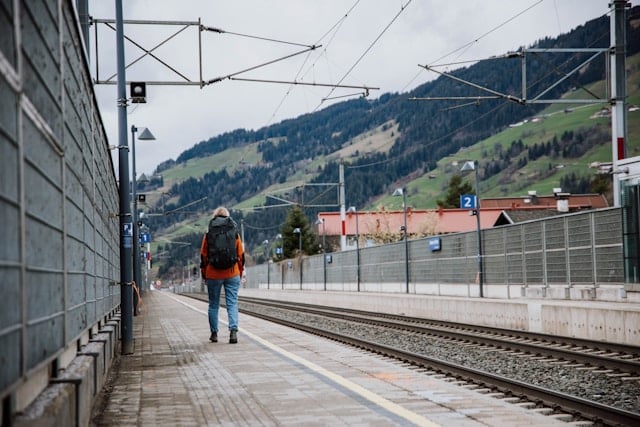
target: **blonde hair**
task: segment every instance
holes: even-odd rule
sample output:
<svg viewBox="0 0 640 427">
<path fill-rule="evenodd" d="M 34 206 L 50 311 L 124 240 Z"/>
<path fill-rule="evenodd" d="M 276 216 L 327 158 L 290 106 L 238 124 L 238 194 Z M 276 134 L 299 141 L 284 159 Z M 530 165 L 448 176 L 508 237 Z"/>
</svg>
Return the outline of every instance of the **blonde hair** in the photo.
<svg viewBox="0 0 640 427">
<path fill-rule="evenodd" d="M 212 218 L 219 217 L 229 217 L 230 215 L 228 210 L 224 207 L 217 207 L 213 212 Z"/>
</svg>

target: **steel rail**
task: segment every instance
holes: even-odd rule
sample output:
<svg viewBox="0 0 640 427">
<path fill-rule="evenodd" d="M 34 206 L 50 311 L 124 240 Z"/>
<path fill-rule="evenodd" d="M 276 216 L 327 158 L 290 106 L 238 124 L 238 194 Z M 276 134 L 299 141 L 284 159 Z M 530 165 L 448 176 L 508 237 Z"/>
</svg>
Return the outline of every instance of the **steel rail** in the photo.
<svg viewBox="0 0 640 427">
<path fill-rule="evenodd" d="M 519 351 L 524 353 L 540 355 L 562 360 L 567 360 L 601 368 L 640 375 L 640 362 L 637 358 L 640 349 L 626 345 L 623 351 L 615 345 L 610 348 L 608 343 L 597 342 L 537 334 L 525 332 L 475 326 L 469 330 L 469 325 L 415 318 L 409 318 L 401 316 L 382 317 L 377 313 L 348 310 L 344 311 L 305 304 L 279 302 L 242 298 L 243 301 L 283 308 L 350 321 L 369 324 L 436 336 L 445 339 L 451 339 L 508 350 Z M 612 357 L 621 353 L 628 358 Z M 597 354 L 593 351 L 605 352 L 605 354 Z"/>
</svg>

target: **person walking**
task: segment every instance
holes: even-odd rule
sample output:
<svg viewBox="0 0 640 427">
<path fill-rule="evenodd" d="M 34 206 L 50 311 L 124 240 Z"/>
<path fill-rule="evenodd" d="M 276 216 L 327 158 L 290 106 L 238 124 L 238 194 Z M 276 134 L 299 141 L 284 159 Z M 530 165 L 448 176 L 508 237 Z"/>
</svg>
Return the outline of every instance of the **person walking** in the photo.
<svg viewBox="0 0 640 427">
<path fill-rule="evenodd" d="M 229 343 L 237 344 L 238 318 L 238 294 L 244 269 L 244 248 L 237 227 L 226 208 L 220 206 L 214 210 L 208 231 L 203 238 L 201 248 L 201 274 L 207 285 L 209 303 L 208 316 L 211 334 L 210 342 L 218 342 L 218 321 L 221 291 L 224 286 L 225 300 L 228 319 Z"/>
</svg>

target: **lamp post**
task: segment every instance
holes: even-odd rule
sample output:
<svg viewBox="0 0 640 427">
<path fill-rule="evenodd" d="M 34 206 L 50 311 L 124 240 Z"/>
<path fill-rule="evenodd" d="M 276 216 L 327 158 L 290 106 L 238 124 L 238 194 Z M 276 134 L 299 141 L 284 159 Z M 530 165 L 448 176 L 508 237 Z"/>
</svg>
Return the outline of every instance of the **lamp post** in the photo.
<svg viewBox="0 0 640 427">
<path fill-rule="evenodd" d="M 479 178 L 478 175 L 478 160 L 468 161 L 463 164 L 461 171 L 468 171 L 473 170 L 475 175 L 475 208 L 472 213 L 476 216 L 477 232 L 477 265 L 479 289 L 479 297 L 483 298 L 483 272 L 482 249 L 480 214 Z"/>
<path fill-rule="evenodd" d="M 121 324 L 121 353 L 124 355 L 133 353 L 133 299 L 132 278 L 132 255 L 131 251 L 133 242 L 131 216 L 130 193 L 128 188 L 129 180 L 128 148 L 127 137 L 127 107 L 124 45 L 124 28 L 122 0 L 116 0 L 116 45 L 117 67 L 117 84 L 119 171 L 119 212 L 120 252 L 120 302 L 122 315 Z"/>
<path fill-rule="evenodd" d="M 141 262 L 140 257 L 140 237 L 138 219 L 138 210 L 137 203 L 138 201 L 137 192 L 136 156 L 135 135 L 138 130 L 134 125 L 131 126 L 132 144 L 132 188 L 133 210 L 132 216 L 133 226 L 133 280 L 138 289 L 141 290 L 141 271 L 140 266 Z M 155 138 L 151 132 L 146 128 L 145 128 L 138 137 L 139 140 L 155 140 Z M 137 296 L 134 292 L 134 315 L 137 315 L 137 309 L 138 305 Z"/>
<path fill-rule="evenodd" d="M 351 206 L 347 211 L 350 215 L 351 213 L 355 214 L 356 226 L 356 247 L 357 279 L 357 290 L 359 293 L 360 289 L 361 276 L 360 259 L 359 235 L 358 217 L 358 213 L 355 207 Z"/>
<path fill-rule="evenodd" d="M 270 287 L 270 267 L 269 262 L 270 264 L 269 249 L 269 240 L 265 240 L 261 243 L 266 246 L 265 247 L 265 254 L 267 269 L 267 289 L 271 288 Z"/>
<path fill-rule="evenodd" d="M 408 238 L 407 217 L 406 194 L 406 190 L 403 188 L 398 188 L 393 192 L 393 196 L 403 196 L 403 205 L 404 223 L 403 227 L 404 235 L 405 257 L 405 279 L 406 293 L 409 293 L 409 265 Z"/>
<path fill-rule="evenodd" d="M 300 277 L 300 290 L 302 290 L 302 281 L 303 277 L 302 266 L 302 244 L 301 237 L 302 233 L 301 232 L 301 228 L 294 228 L 293 231 L 294 234 L 298 234 L 299 236 L 299 257 Z"/>
<path fill-rule="evenodd" d="M 318 218 L 315 223 L 317 225 L 322 225 L 322 242 L 323 264 L 323 284 L 324 282 L 323 288 L 326 292 L 327 278 L 327 271 L 326 266 L 327 268 L 326 257 L 326 241 L 325 222 L 324 218 Z"/>
</svg>

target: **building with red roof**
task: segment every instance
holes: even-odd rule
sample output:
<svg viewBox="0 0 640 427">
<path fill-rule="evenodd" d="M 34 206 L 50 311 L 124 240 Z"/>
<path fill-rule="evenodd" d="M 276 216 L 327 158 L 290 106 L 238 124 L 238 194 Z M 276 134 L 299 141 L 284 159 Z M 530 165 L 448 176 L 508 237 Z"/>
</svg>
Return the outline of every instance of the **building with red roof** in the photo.
<svg viewBox="0 0 640 427">
<path fill-rule="evenodd" d="M 510 224 L 587 209 L 606 208 L 608 204 L 604 196 L 595 194 L 575 195 L 557 192 L 552 196 L 538 196 L 532 192 L 526 196 L 520 197 L 491 198 L 481 199 L 480 222 L 481 229 L 491 228 L 495 226 Z M 409 237 L 421 237 L 477 230 L 477 222 L 472 210 L 462 209 L 412 209 L 408 207 L 406 218 Z M 356 234 L 366 241 L 392 241 L 401 239 L 404 222 L 404 211 L 387 211 L 383 209 L 378 211 L 363 211 L 345 214 L 344 235 L 353 242 Z M 320 212 L 317 217 L 325 223 L 317 226 L 318 235 L 322 236 L 323 230 L 329 247 L 339 246 L 339 239 L 342 234 L 343 227 L 339 212 Z M 349 247 L 355 246 L 354 242 Z"/>
</svg>

